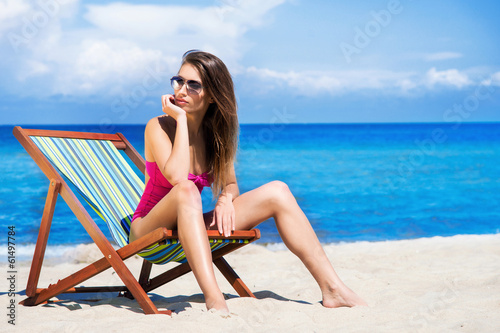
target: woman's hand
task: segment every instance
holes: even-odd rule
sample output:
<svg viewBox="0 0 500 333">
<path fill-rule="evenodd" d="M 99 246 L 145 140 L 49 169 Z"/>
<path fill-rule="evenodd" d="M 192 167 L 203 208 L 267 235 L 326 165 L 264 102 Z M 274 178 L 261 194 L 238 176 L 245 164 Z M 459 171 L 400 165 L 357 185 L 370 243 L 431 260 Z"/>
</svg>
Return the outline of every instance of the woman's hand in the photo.
<svg viewBox="0 0 500 333">
<path fill-rule="evenodd" d="M 218 231 L 226 237 L 230 236 L 235 229 L 235 210 L 232 201 L 232 194 L 226 194 L 220 196 L 215 207 L 212 217 L 212 221 L 209 227 L 212 227 L 217 224 Z"/>
<path fill-rule="evenodd" d="M 175 104 L 175 98 L 172 94 L 168 94 L 166 95 L 162 95 L 162 111 L 176 120 L 181 116 L 185 116 L 186 112 L 181 108 Z"/>
</svg>

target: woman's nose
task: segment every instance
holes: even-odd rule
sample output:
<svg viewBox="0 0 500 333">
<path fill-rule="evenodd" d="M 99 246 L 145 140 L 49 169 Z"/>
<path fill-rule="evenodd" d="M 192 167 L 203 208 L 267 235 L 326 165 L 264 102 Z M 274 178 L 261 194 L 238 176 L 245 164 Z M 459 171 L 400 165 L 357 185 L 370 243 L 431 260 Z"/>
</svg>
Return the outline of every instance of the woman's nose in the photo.
<svg viewBox="0 0 500 333">
<path fill-rule="evenodd" d="M 179 93 L 182 93 L 183 95 L 187 95 L 187 84 L 186 83 L 182 84 L 182 85 L 179 90 Z"/>
</svg>

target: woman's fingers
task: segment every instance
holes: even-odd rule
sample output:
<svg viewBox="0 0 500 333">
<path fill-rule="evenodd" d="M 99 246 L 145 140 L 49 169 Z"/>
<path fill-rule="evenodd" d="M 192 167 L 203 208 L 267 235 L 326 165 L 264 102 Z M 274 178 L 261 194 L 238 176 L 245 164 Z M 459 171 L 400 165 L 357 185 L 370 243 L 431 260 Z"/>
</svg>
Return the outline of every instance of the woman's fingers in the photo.
<svg viewBox="0 0 500 333">
<path fill-rule="evenodd" d="M 230 231 L 231 226 L 230 215 L 228 217 L 227 213 L 224 217 L 224 236 L 227 237 L 231 234 L 231 229 Z"/>
<path fill-rule="evenodd" d="M 235 228 L 234 213 L 233 214 L 229 214 L 226 212 L 222 212 L 218 210 L 214 210 L 214 220 L 211 225 L 212 227 L 216 222 L 218 230 L 220 234 L 226 236 L 224 237 L 229 237 Z"/>
<path fill-rule="evenodd" d="M 218 230 L 221 235 L 225 234 L 224 233 L 223 219 L 222 214 L 218 214 L 217 219 L 218 219 L 217 224 L 218 222 Z"/>
<path fill-rule="evenodd" d="M 217 205 L 214 210 L 214 224 L 218 225 L 217 226 L 217 229 L 220 235 L 221 233 L 222 235 L 222 227 L 221 214 L 220 209 Z"/>
<path fill-rule="evenodd" d="M 177 120 L 178 116 L 185 114 L 185 111 L 181 108 L 175 104 L 175 97 L 172 95 L 168 94 L 166 95 L 162 95 L 162 111 L 166 114 L 172 117 Z"/>
<path fill-rule="evenodd" d="M 215 210 L 212 215 L 212 219 L 210 224 L 209 227 L 213 227 L 216 223 L 216 220 L 215 215 L 216 217 Z"/>
<path fill-rule="evenodd" d="M 226 217 L 226 221 L 225 225 L 226 229 L 226 237 L 229 237 L 235 229 L 235 215 L 234 210 L 230 212 L 229 211 Z"/>
<path fill-rule="evenodd" d="M 162 95 L 162 111 L 167 114 L 168 114 L 168 101 L 169 95 Z"/>
<path fill-rule="evenodd" d="M 231 231 L 235 231 L 236 230 L 235 223 L 235 211 L 233 210 L 231 217 Z"/>
</svg>

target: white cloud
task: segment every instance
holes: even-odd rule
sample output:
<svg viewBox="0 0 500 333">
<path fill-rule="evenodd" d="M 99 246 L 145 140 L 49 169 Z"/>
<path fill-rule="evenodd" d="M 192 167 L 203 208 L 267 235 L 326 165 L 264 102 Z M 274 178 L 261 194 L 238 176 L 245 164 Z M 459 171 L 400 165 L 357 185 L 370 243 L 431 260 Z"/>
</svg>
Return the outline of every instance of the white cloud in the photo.
<svg viewBox="0 0 500 333">
<path fill-rule="evenodd" d="M 217 18 L 214 10 L 210 7 L 168 6 L 144 5 L 135 5 L 123 3 L 113 3 L 108 5 L 91 5 L 87 7 L 88 11 L 85 18 L 101 31 L 113 34 L 116 36 L 130 38 L 134 40 L 142 39 L 158 41 L 163 40 L 163 42 L 168 44 L 173 42 L 168 38 L 175 38 L 174 41 L 180 40 L 182 35 L 186 36 L 192 34 L 208 35 L 215 33 L 227 37 L 233 37 L 237 31 L 229 22 L 225 22 Z"/>
<path fill-rule="evenodd" d="M 3 86 L 12 93 L 20 92 L 24 94 L 47 95 L 59 94 L 70 95 L 94 95 L 111 96 L 125 93 L 142 82 L 155 69 L 165 75 L 168 70 L 172 75 L 178 68 L 180 57 L 186 50 L 195 48 L 213 52 L 223 59 L 234 75 L 241 70 L 239 62 L 247 45 L 243 36 L 248 30 L 265 24 L 270 10 L 284 2 L 284 0 L 253 0 L 226 1 L 211 6 L 153 5 L 141 5 L 122 3 L 99 5 L 78 6 L 77 0 L 54 0 L 38 2 L 0 0 L 0 46 L 7 55 L 0 67 L 4 73 Z M 89 23 L 83 27 L 74 25 L 83 18 Z M 13 22 L 7 28 L 3 28 L 7 22 Z M 27 26 L 33 25 L 35 30 Z"/>
<path fill-rule="evenodd" d="M 285 0 L 241 0 L 235 1 L 225 0 L 219 5 L 204 7 L 193 6 L 149 5 L 135 5 L 123 3 L 114 3 L 107 5 L 95 5 L 89 6 L 85 18 L 105 36 L 126 39 L 144 47 L 161 50 L 164 54 L 180 56 L 187 50 L 195 48 L 215 53 L 224 60 L 233 73 L 240 72 L 239 60 L 246 47 L 244 36 L 247 30 L 264 25 L 269 11 L 283 3 Z"/>
<path fill-rule="evenodd" d="M 460 89 L 474 83 L 474 74 L 454 69 L 439 71 L 434 68 L 422 73 L 384 70 L 292 71 L 281 72 L 272 69 L 251 67 L 246 69 L 239 63 L 249 46 L 245 38 L 245 32 L 266 25 L 272 17 L 268 13 L 286 0 L 222 0 L 210 6 L 154 5 L 141 5 L 121 3 L 81 6 L 77 0 L 50 0 L 44 1 L 0 0 L 0 44 L 3 60 L 0 67 L 4 74 L 0 84 L 12 93 L 48 96 L 56 94 L 83 96 L 120 96 L 140 85 L 150 76 L 162 76 L 159 89 L 164 89 L 168 84 L 166 75 L 176 72 L 182 54 L 188 49 L 197 48 L 215 53 L 225 61 L 233 75 L 246 74 L 268 87 L 288 87 L 295 93 L 308 95 L 323 93 L 334 95 L 357 91 L 371 91 L 404 94 L 439 87 L 449 89 Z M 435 61 L 459 58 L 463 55 L 455 52 L 440 52 L 425 55 L 424 60 Z M 8 34 L 16 33 L 27 41 L 19 44 L 17 54 L 9 43 Z M 38 23 L 32 36 L 22 35 L 27 25 Z M 487 80 L 491 84 L 500 85 L 500 71 Z M 44 16 L 48 18 L 48 22 L 42 24 L 35 18 Z M 76 25 L 82 18 L 87 21 L 85 26 Z M 43 7 L 41 3 L 53 5 Z"/>
<path fill-rule="evenodd" d="M 500 72 L 495 72 L 497 73 L 493 73 L 489 78 L 485 79 L 480 83 L 487 86 L 500 86 Z"/>
<path fill-rule="evenodd" d="M 454 52 L 437 52 L 439 53 L 434 53 L 428 54 L 424 56 L 424 60 L 429 61 L 440 61 L 444 60 L 455 59 L 463 57 L 464 56 L 460 53 Z"/>
<path fill-rule="evenodd" d="M 32 77 L 34 77 L 45 74 L 49 72 L 50 72 L 50 68 L 44 63 L 38 61 L 32 60 L 28 60 L 25 65 L 19 72 L 18 79 L 25 82 L 27 80 Z"/>
<path fill-rule="evenodd" d="M 128 43 L 121 40 L 108 40 L 104 41 L 96 40 L 84 40 L 81 45 L 82 53 L 78 55 L 74 62 L 75 71 L 69 75 L 65 75 L 60 82 L 59 89 L 61 93 L 68 94 L 78 94 L 93 93 L 97 91 L 106 91 L 111 94 L 116 94 L 130 87 L 131 84 L 136 82 L 140 84 L 142 79 L 147 73 L 146 69 L 156 63 L 161 63 L 161 67 L 173 67 L 169 61 L 163 57 L 161 51 L 149 49 L 143 49 L 132 43 Z M 74 84 L 65 89 L 64 83 L 70 80 L 74 80 Z M 78 91 L 72 91 L 75 87 Z M 166 78 L 161 78 L 165 82 Z"/>
<path fill-rule="evenodd" d="M 16 17 L 28 11 L 30 7 L 29 4 L 24 1 L 20 0 L 2 0 L 4 1 L 0 1 L 0 22 L 2 22 L 6 20 L 11 18 Z"/>
<path fill-rule="evenodd" d="M 334 95 L 358 91 L 374 91 L 393 94 L 404 94 L 423 91 L 429 89 L 434 89 L 438 86 L 445 88 L 460 89 L 473 84 L 480 84 L 478 80 L 474 81 L 464 72 L 454 69 L 439 71 L 433 68 L 424 73 L 408 72 L 397 72 L 386 70 L 356 70 L 334 71 L 300 71 L 279 72 L 274 70 L 251 67 L 247 69 L 247 73 L 267 85 L 267 89 L 272 89 L 278 86 L 288 86 L 298 94 L 315 95 L 321 93 L 326 93 Z M 491 77 L 490 83 L 495 82 L 500 83 L 500 71 Z"/>
<path fill-rule="evenodd" d="M 0 2 L 0 37 L 7 31 L 19 25 L 21 22 L 20 18 L 30 12 L 31 6 L 27 2 L 20 0 L 4 0 Z"/>
<path fill-rule="evenodd" d="M 437 84 L 448 86 L 453 86 L 457 88 L 461 88 L 468 85 L 472 83 L 466 74 L 460 72 L 456 69 L 452 69 L 441 71 L 437 71 L 436 68 L 431 68 L 426 74 L 425 80 L 428 85 L 432 87 Z"/>
<path fill-rule="evenodd" d="M 378 70 L 368 70 L 332 71 L 328 72 L 320 71 L 310 71 L 296 72 L 292 71 L 283 73 L 267 69 L 258 69 L 254 67 L 250 67 L 247 71 L 248 74 L 258 77 L 262 81 L 270 83 L 270 87 L 272 87 L 272 82 L 282 85 L 287 85 L 300 94 L 315 95 L 321 93 L 327 93 L 335 95 L 353 91 L 390 89 L 404 92 L 415 87 L 415 74 L 408 72 L 399 73 L 395 72 Z"/>
<path fill-rule="evenodd" d="M 102 31 L 112 33 L 118 36 L 140 40 L 153 40 L 165 43 L 179 42 L 187 37 L 199 39 L 204 38 L 215 39 L 236 38 L 240 36 L 250 28 L 264 24 L 264 18 L 271 9 L 285 2 L 284 0 L 240 0 L 238 1 L 224 1 L 218 6 L 201 7 L 193 6 L 184 6 L 136 5 L 124 3 L 114 3 L 107 5 L 89 5 L 85 18 Z M 168 38 L 175 38 L 169 41 Z"/>
<path fill-rule="evenodd" d="M 51 25 L 69 17 L 73 16 L 78 5 L 78 0 L 51 0 L 37 1 L 15 0 L 0 0 L 0 38 L 7 33 L 29 39 L 38 34 L 42 30 Z"/>
</svg>

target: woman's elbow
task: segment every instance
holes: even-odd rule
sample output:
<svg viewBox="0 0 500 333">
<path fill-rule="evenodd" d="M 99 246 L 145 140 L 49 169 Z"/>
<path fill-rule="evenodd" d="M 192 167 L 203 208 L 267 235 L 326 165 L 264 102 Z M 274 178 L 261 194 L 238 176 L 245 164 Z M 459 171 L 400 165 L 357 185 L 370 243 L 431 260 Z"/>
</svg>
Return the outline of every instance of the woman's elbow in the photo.
<svg viewBox="0 0 500 333">
<path fill-rule="evenodd" d="M 188 180 L 187 174 L 185 177 L 184 177 L 180 175 L 172 177 L 166 177 L 169 183 L 173 186 L 175 186 L 184 181 Z"/>
<path fill-rule="evenodd" d="M 163 175 L 172 186 L 174 186 L 184 181 L 188 180 L 188 174 L 177 171 L 175 172 L 163 172 Z"/>
</svg>

